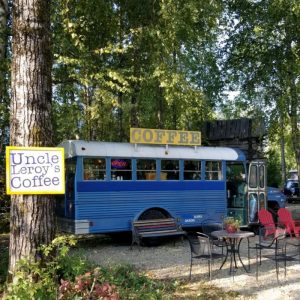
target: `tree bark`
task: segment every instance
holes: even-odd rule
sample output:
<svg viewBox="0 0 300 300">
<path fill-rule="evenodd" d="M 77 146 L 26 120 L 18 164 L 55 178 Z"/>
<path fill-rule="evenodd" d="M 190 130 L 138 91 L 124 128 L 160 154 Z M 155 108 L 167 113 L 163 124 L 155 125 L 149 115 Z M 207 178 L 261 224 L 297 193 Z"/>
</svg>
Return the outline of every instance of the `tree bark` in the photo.
<svg viewBox="0 0 300 300">
<path fill-rule="evenodd" d="M 298 174 L 298 178 L 300 178 L 300 132 L 298 123 L 299 121 L 299 101 L 297 91 L 296 80 L 296 76 L 293 74 L 297 74 L 291 72 L 289 77 L 290 87 L 290 109 L 289 114 L 291 126 L 291 137 L 297 168 Z"/>
<path fill-rule="evenodd" d="M 8 119 L 8 98 L 9 100 L 8 94 L 7 81 L 8 67 L 6 62 L 7 56 L 6 58 L 7 41 L 8 43 L 7 27 L 8 5 L 7 0 L 0 0 L 0 153 L 3 153 L 4 149 L 3 149 L 7 135 Z"/>
<path fill-rule="evenodd" d="M 51 98 L 51 70 L 52 66 L 50 44 L 50 0 L 13 0 L 13 29 L 12 92 L 11 115 L 10 125 L 11 129 L 10 144 L 14 146 L 52 146 Z M 54 237 L 54 200 L 48 195 L 12 195 L 11 200 L 11 218 L 9 258 L 9 270 L 12 277 L 18 261 L 23 258 L 30 257 L 35 260 L 38 254 L 37 248 L 42 244 L 49 244 Z"/>
<path fill-rule="evenodd" d="M 294 37 L 291 29 L 295 25 L 292 25 L 289 20 L 286 24 L 286 33 L 287 37 L 285 42 L 287 46 L 286 55 L 288 63 L 288 69 L 287 73 L 288 83 L 287 89 L 290 99 L 289 115 L 290 119 L 291 129 L 291 136 L 292 144 L 295 156 L 298 174 L 298 178 L 300 178 L 300 139 L 299 116 L 299 98 L 297 86 L 298 77 L 299 77 L 296 61 L 298 60 L 293 50 Z"/>
<path fill-rule="evenodd" d="M 8 11 L 8 5 L 7 0 L 0 0 L 0 59 L 4 59 L 5 58 L 6 46 L 6 36 L 5 32 L 6 30 L 6 26 Z"/>
</svg>

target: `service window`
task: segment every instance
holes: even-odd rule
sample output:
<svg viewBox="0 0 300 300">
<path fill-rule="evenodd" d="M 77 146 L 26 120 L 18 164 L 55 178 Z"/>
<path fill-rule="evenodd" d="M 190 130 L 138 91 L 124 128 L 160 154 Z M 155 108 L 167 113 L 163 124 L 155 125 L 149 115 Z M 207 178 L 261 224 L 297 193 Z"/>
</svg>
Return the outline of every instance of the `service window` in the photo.
<svg viewBox="0 0 300 300">
<path fill-rule="evenodd" d="M 156 180 L 156 162 L 155 160 L 137 159 L 137 180 Z"/>
<path fill-rule="evenodd" d="M 208 180 L 221 180 L 222 178 L 222 165 L 220 161 L 206 161 L 205 168 L 205 179 Z"/>
<path fill-rule="evenodd" d="M 200 180 L 201 178 L 201 161 L 193 160 L 187 160 L 185 161 L 184 162 L 184 180 Z"/>
<path fill-rule="evenodd" d="M 83 160 L 84 180 L 105 180 L 106 178 L 106 163 L 105 158 L 84 158 Z"/>
<path fill-rule="evenodd" d="M 115 159 L 111 159 L 111 180 L 132 180 L 132 163 L 130 159 L 116 158 Z"/>
<path fill-rule="evenodd" d="M 161 172 L 160 176 L 161 180 L 179 180 L 179 160 L 161 160 Z"/>
</svg>

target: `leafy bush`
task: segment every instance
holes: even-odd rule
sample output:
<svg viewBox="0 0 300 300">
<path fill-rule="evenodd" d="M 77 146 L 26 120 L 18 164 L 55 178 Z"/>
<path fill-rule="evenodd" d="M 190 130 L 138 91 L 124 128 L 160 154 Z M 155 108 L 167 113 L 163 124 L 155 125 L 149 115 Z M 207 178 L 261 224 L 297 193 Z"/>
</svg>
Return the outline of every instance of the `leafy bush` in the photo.
<svg viewBox="0 0 300 300">
<path fill-rule="evenodd" d="M 101 283 L 101 273 L 99 268 L 95 268 L 92 272 L 89 272 L 83 275 L 76 277 L 74 282 L 66 280 L 61 279 L 61 284 L 59 288 L 59 295 L 58 300 L 78 299 L 86 299 L 91 300 L 95 299 L 118 300 L 120 299 L 116 291 L 116 287 L 107 283 Z"/>
<path fill-rule="evenodd" d="M 62 300 L 73 299 L 91 300 L 98 299 L 112 300 L 125 299 L 159 299 L 166 300 L 171 299 L 176 287 L 177 283 L 157 281 L 137 273 L 131 266 L 117 266 L 110 268 L 95 268 L 86 260 L 85 260 L 80 252 L 74 255 L 70 255 L 70 247 L 75 246 L 75 239 L 72 237 L 57 237 L 49 246 L 43 246 L 39 249 L 41 253 L 41 258 L 37 261 L 27 259 L 19 261 L 12 283 L 8 285 L 5 300 L 20 299 L 45 299 L 50 300 L 58 299 Z"/>
<path fill-rule="evenodd" d="M 123 265 L 106 268 L 96 268 L 91 272 L 89 272 L 84 275 L 76 277 L 75 281 L 61 280 L 59 299 L 61 300 L 74 299 L 105 299 L 109 300 L 126 299 L 142 299 L 149 300 L 159 299 L 166 300 L 171 299 L 177 285 L 177 282 L 166 282 L 153 280 L 144 275 L 140 274 L 134 270 L 132 266 Z"/>
<path fill-rule="evenodd" d="M 103 268 L 101 269 L 103 280 L 111 283 L 118 287 L 119 293 L 121 299 L 134 299 L 138 300 L 141 299 L 145 300 L 149 299 L 163 299 L 161 300 L 173 299 L 173 294 L 178 284 L 178 281 L 168 281 L 154 280 L 142 274 L 137 273 L 132 266 L 126 265 L 122 265 L 120 266 L 115 266 L 111 268 Z"/>
<path fill-rule="evenodd" d="M 8 285 L 6 299 L 45 299 L 49 300 L 53 299 L 57 299 L 57 291 L 59 279 L 60 276 L 73 277 L 86 270 L 89 266 L 81 257 L 72 256 L 72 267 L 66 268 L 70 261 L 69 253 L 70 247 L 75 245 L 75 241 L 74 237 L 69 237 L 61 236 L 54 239 L 50 245 L 46 246 L 42 246 L 39 250 L 41 254 L 41 259 L 36 260 L 30 259 L 24 259 L 19 261 L 13 278 L 13 282 Z"/>
</svg>

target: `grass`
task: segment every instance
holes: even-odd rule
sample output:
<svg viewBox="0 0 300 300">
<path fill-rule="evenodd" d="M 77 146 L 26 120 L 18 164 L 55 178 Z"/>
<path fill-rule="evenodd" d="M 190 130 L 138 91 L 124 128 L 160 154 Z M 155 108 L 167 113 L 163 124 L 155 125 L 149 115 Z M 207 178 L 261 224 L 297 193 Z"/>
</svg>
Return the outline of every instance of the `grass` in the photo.
<svg viewBox="0 0 300 300">
<path fill-rule="evenodd" d="M 179 300 L 189 299 L 190 300 L 230 300 L 239 298 L 239 293 L 234 291 L 225 291 L 222 289 L 203 281 L 199 281 L 195 282 L 188 282 L 180 284 L 176 290 L 174 294 L 174 299 Z"/>
</svg>

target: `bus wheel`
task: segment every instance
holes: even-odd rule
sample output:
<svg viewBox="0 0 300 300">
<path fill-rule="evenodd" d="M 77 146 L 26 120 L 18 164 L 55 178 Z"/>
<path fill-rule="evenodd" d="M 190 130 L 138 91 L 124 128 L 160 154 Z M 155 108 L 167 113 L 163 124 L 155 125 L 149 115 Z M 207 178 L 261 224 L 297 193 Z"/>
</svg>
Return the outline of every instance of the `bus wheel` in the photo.
<svg viewBox="0 0 300 300">
<path fill-rule="evenodd" d="M 169 216 L 161 211 L 160 210 L 152 209 L 151 209 L 144 212 L 140 215 L 139 220 L 146 220 L 157 219 L 161 219 L 168 218 Z"/>
</svg>

